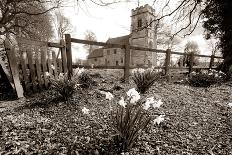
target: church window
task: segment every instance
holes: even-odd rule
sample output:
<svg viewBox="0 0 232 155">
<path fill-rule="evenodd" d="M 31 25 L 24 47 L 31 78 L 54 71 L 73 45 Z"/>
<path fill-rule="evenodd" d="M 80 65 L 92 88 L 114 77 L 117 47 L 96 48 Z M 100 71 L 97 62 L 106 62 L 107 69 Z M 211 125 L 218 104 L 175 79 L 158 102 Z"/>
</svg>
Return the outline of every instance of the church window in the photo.
<svg viewBox="0 0 232 155">
<path fill-rule="evenodd" d="M 142 27 L 142 19 L 138 19 L 138 28 Z"/>
<path fill-rule="evenodd" d="M 120 65 L 119 64 L 118 60 L 117 62 L 116 60 L 116 66 Z"/>
<path fill-rule="evenodd" d="M 114 49 L 114 54 L 117 54 L 117 49 Z"/>
<path fill-rule="evenodd" d="M 94 60 L 96 63 L 97 59 L 97 58 L 95 58 Z"/>
<path fill-rule="evenodd" d="M 123 63 L 123 58 L 121 58 L 121 63 Z"/>
</svg>

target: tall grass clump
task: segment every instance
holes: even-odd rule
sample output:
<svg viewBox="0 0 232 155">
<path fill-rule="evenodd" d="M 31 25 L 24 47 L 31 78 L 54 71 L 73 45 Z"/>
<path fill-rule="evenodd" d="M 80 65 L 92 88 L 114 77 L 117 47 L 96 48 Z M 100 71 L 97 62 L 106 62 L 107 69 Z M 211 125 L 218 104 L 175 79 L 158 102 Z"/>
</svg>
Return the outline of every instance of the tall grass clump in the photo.
<svg viewBox="0 0 232 155">
<path fill-rule="evenodd" d="M 144 94 L 154 83 L 156 81 L 161 78 L 161 73 L 156 71 L 155 69 L 151 68 L 147 69 L 138 69 L 134 71 L 133 71 L 132 75 L 132 79 L 136 85 L 137 86 L 137 90 L 142 94 Z"/>
</svg>

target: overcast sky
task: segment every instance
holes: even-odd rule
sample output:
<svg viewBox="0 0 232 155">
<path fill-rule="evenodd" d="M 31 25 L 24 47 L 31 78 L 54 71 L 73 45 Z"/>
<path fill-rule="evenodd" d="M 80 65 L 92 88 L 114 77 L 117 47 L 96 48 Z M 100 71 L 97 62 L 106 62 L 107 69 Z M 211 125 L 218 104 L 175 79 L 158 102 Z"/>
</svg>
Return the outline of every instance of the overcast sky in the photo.
<svg viewBox="0 0 232 155">
<path fill-rule="evenodd" d="M 98 6 L 94 4 L 89 1 L 85 0 L 85 2 L 79 0 L 79 4 L 75 3 L 77 0 L 70 0 L 69 6 L 63 8 L 64 15 L 69 18 L 73 26 L 73 30 L 71 34 L 71 37 L 82 39 L 84 39 L 84 34 L 86 30 L 90 30 L 94 32 L 97 36 L 97 40 L 105 42 L 108 38 L 112 37 L 111 38 L 129 34 L 130 32 L 130 25 L 131 21 L 130 17 L 131 13 L 131 9 L 135 9 L 138 5 L 137 0 L 132 0 L 132 2 L 125 2 L 111 5 L 107 7 Z M 210 54 L 209 46 L 205 40 L 203 36 L 203 28 L 198 28 L 194 34 L 189 37 L 183 38 L 178 48 L 177 47 L 178 52 L 183 52 L 184 45 L 189 41 L 196 41 L 198 44 L 202 55 L 203 54 Z M 72 54 L 76 57 L 83 59 L 86 57 L 86 53 L 85 53 L 83 48 L 79 44 L 78 48 L 74 47 L 75 54 Z M 156 10 L 158 14 L 160 7 L 155 4 L 153 6 L 153 0 L 140 0 L 140 5 L 144 5 L 147 4 L 152 5 Z"/>
</svg>

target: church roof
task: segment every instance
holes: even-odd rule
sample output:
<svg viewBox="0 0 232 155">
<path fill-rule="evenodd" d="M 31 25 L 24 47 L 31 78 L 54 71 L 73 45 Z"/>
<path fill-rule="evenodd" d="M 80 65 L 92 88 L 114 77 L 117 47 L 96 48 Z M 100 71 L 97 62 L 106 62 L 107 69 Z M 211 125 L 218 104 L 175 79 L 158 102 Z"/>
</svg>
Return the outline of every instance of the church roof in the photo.
<svg viewBox="0 0 232 155">
<path fill-rule="evenodd" d="M 115 44 L 125 44 L 129 42 L 130 35 L 124 35 L 126 36 L 122 36 L 114 38 L 109 38 L 106 43 Z"/>
<path fill-rule="evenodd" d="M 103 57 L 103 48 L 98 48 L 100 49 L 96 49 L 91 52 L 88 56 L 88 59 L 100 57 Z"/>
</svg>

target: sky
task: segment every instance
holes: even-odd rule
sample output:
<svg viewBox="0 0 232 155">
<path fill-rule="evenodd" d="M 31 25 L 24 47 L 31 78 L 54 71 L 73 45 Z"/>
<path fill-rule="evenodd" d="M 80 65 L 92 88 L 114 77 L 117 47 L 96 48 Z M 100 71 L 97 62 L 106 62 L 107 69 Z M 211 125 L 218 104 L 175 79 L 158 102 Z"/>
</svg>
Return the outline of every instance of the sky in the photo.
<svg viewBox="0 0 232 155">
<path fill-rule="evenodd" d="M 131 20 L 130 18 L 131 14 L 131 10 L 136 8 L 138 5 L 138 0 L 131 0 L 131 2 L 123 2 L 104 7 L 96 5 L 86 0 L 84 2 L 80 0 L 77 5 L 76 0 L 69 0 L 68 6 L 63 8 L 62 11 L 67 18 L 69 18 L 73 28 L 71 35 L 72 38 L 84 39 L 84 35 L 87 30 L 89 30 L 95 33 L 98 41 L 106 42 L 108 38 L 119 37 L 117 36 L 128 35 L 130 32 L 130 28 Z M 211 54 L 209 43 L 204 39 L 203 33 L 203 29 L 200 25 L 197 30 L 192 35 L 185 38 L 182 38 L 180 44 L 179 44 L 176 52 L 183 52 L 185 44 L 189 41 L 195 41 L 198 43 L 201 54 Z M 85 59 L 87 55 L 82 45 L 73 45 L 73 55 L 75 58 Z M 148 4 L 152 6 L 156 9 L 157 13 L 159 12 L 159 6 L 155 4 L 153 6 L 153 0 L 140 0 L 140 6 L 143 5 Z"/>
</svg>

